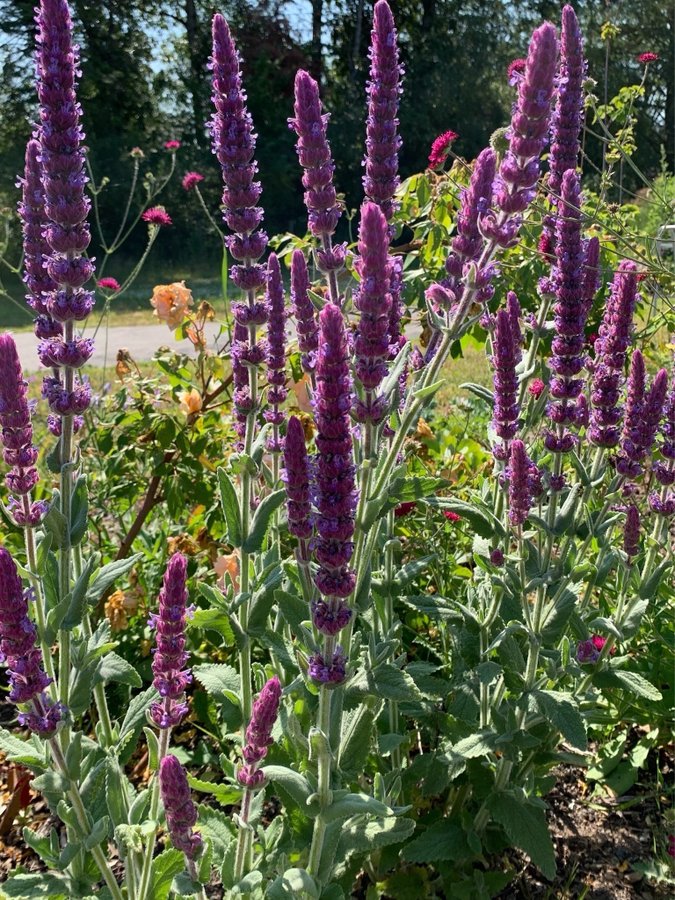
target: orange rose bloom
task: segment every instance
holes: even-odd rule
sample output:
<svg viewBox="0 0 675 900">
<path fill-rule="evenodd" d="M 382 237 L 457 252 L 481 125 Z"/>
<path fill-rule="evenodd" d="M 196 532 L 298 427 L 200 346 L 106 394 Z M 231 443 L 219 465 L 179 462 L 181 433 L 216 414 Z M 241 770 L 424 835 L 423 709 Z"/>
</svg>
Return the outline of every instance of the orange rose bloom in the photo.
<svg viewBox="0 0 675 900">
<path fill-rule="evenodd" d="M 191 290 L 187 289 L 184 281 L 165 285 L 158 285 L 154 287 L 151 303 L 155 310 L 154 314 L 160 321 L 165 322 L 172 331 L 178 328 L 184 320 L 188 309 L 193 303 Z"/>
<path fill-rule="evenodd" d="M 180 410 L 187 415 L 196 414 L 202 409 L 202 397 L 196 389 L 192 389 L 192 390 L 181 393 L 179 397 L 180 401 Z"/>
</svg>

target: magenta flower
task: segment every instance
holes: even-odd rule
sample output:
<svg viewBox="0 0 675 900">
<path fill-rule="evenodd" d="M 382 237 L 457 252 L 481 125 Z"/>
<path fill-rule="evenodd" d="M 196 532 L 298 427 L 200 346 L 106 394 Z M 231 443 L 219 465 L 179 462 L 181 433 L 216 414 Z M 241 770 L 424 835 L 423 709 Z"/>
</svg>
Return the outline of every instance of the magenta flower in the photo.
<svg viewBox="0 0 675 900">
<path fill-rule="evenodd" d="M 301 353 L 301 364 L 304 372 L 311 375 L 315 370 L 318 345 L 318 325 L 316 312 L 309 296 L 310 283 L 305 259 L 301 250 L 297 249 L 293 251 L 291 266 L 291 301 L 296 322 L 296 327 L 298 339 L 298 347 Z"/>
<path fill-rule="evenodd" d="M 509 499 L 509 511 L 508 515 L 510 523 L 514 526 L 521 526 L 527 518 L 532 504 L 532 494 L 533 480 L 532 463 L 525 450 L 522 440 L 517 439 L 512 441 L 510 459 L 510 464 L 508 469 L 509 485 L 508 495 Z"/>
<path fill-rule="evenodd" d="M 203 843 L 200 832 L 193 830 L 199 816 L 193 802 L 185 770 L 175 755 L 167 755 L 161 760 L 158 774 L 160 793 L 165 812 L 167 828 L 175 848 L 182 851 L 192 861 L 201 849 Z"/>
<path fill-rule="evenodd" d="M 164 148 L 170 151 L 175 151 L 180 148 L 181 142 L 177 140 L 169 140 L 164 143 Z"/>
<path fill-rule="evenodd" d="M 282 689 L 278 677 L 274 676 L 266 682 L 253 704 L 251 719 L 246 730 L 246 743 L 243 749 L 243 756 L 246 764 L 237 771 L 237 779 L 241 785 L 249 789 L 255 789 L 261 787 L 264 782 L 264 773 L 257 768 L 267 754 L 268 747 L 273 743 L 271 733 L 277 718 Z"/>
<path fill-rule="evenodd" d="M 142 220 L 151 225 L 159 227 L 164 226 L 169 226 L 173 224 L 170 216 L 162 206 L 148 208 L 141 216 Z"/>
<path fill-rule="evenodd" d="M 204 176 L 195 171 L 191 171 L 184 174 L 182 181 L 182 186 L 184 190 L 189 191 L 193 189 L 198 183 L 204 180 Z"/>
<path fill-rule="evenodd" d="M 282 444 L 278 435 L 278 426 L 284 421 L 284 415 L 280 408 L 287 396 L 285 362 L 285 353 L 286 341 L 285 330 L 286 316 L 284 287 L 277 255 L 271 252 L 268 262 L 266 302 L 269 314 L 267 340 L 267 379 L 269 386 L 267 400 L 271 408 L 266 410 L 264 414 L 266 420 L 274 426 L 274 436 L 268 441 L 267 448 L 275 453 L 281 451 Z"/>
<path fill-rule="evenodd" d="M 524 58 L 516 58 L 509 63 L 507 70 L 508 82 L 510 86 L 516 86 L 525 71 L 527 60 Z"/>
<path fill-rule="evenodd" d="M 538 399 L 544 391 L 546 386 L 544 382 L 538 378 L 534 378 L 530 383 L 527 390 L 530 395 L 536 399 Z"/>
<path fill-rule="evenodd" d="M 284 458 L 284 471 L 282 477 L 286 487 L 288 522 L 289 532 L 303 542 L 312 536 L 310 489 L 310 469 L 304 434 L 301 422 L 296 416 L 290 416 L 283 450 Z"/>
<path fill-rule="evenodd" d="M 116 292 L 120 290 L 121 286 L 115 278 L 111 277 L 105 277 L 97 280 L 97 285 L 99 288 Z"/>
<path fill-rule="evenodd" d="M 461 520 L 461 516 L 457 513 L 451 510 L 444 510 L 443 513 L 444 517 L 449 521 L 456 522 Z"/>
<path fill-rule="evenodd" d="M 451 130 L 448 130 L 440 135 L 433 141 L 428 159 L 429 167 L 433 169 L 441 167 L 445 162 L 450 152 L 452 144 L 458 139 L 459 134 Z"/>
<path fill-rule="evenodd" d="M 637 60 L 642 64 L 646 65 L 652 62 L 656 62 L 660 59 L 659 55 L 653 52 L 644 52 L 638 55 Z"/>
<path fill-rule="evenodd" d="M 517 345 L 514 339 L 509 314 L 504 309 L 498 311 L 494 330 L 492 363 L 494 368 L 493 382 L 494 388 L 494 407 L 492 425 L 495 432 L 501 440 L 501 444 L 494 447 L 493 452 L 496 459 L 508 460 L 510 443 L 517 433 L 518 427 L 519 406 L 517 401 L 518 381 L 516 370 L 518 359 Z"/>
</svg>

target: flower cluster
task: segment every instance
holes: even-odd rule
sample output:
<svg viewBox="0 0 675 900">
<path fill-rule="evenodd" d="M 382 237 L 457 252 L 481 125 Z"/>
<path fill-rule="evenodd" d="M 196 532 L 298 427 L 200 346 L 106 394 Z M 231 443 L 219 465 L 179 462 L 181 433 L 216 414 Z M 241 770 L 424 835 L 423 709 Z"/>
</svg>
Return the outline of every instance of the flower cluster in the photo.
<svg viewBox="0 0 675 900">
<path fill-rule="evenodd" d="M 668 386 L 667 372 L 662 368 L 654 378 L 649 391 L 646 390 L 646 380 L 644 359 L 640 350 L 635 350 L 632 356 L 627 388 L 624 423 L 616 463 L 617 472 L 628 477 L 638 477 L 642 471 L 642 462 L 654 445 Z"/>
<path fill-rule="evenodd" d="M 12 468 L 4 479 L 11 494 L 18 495 L 9 501 L 15 524 L 25 527 L 36 527 L 47 510 L 46 502 L 31 502 L 31 493 L 39 478 L 35 465 L 39 453 L 34 445 L 30 406 L 27 397 L 27 384 L 24 379 L 15 342 L 10 333 L 0 334 L 0 423 L 4 462 Z"/>
<path fill-rule="evenodd" d="M 632 319 L 637 297 L 637 270 L 635 264 L 629 261 L 622 261 L 614 276 L 609 297 L 594 349 L 593 374 L 591 389 L 591 422 L 589 432 L 589 439 L 598 446 L 610 448 L 616 446 L 620 437 L 619 425 L 622 415 L 619 399 L 627 350 L 631 339 Z"/>
<path fill-rule="evenodd" d="M 156 645 L 152 662 L 153 684 L 163 700 L 151 704 L 150 713 L 152 721 L 160 728 L 172 728 L 179 724 L 189 709 L 184 699 L 185 688 L 191 681 L 191 672 L 184 667 L 189 655 L 185 650 L 185 630 L 187 594 L 186 585 L 187 558 L 178 552 L 171 557 L 164 576 L 162 589 L 159 595 L 159 613 L 150 615 L 150 625 L 156 629 Z"/>
<path fill-rule="evenodd" d="M 358 244 L 359 256 L 354 265 L 361 280 L 354 296 L 354 305 L 360 314 L 354 344 L 355 374 L 365 392 L 365 398 L 356 400 L 355 410 L 357 421 L 379 423 L 386 413 L 386 400 L 376 393 L 387 372 L 387 359 L 389 355 L 389 321 L 392 299 L 389 290 L 391 269 L 388 256 L 388 230 L 386 217 L 375 203 L 367 202 L 362 206 Z"/>
<path fill-rule="evenodd" d="M 298 338 L 298 345 L 301 355 L 301 364 L 304 371 L 311 375 L 315 369 L 318 344 L 318 325 L 315 311 L 308 293 L 310 285 L 305 257 L 301 250 L 297 249 L 293 252 L 291 264 L 291 301 L 296 322 L 296 327 Z"/>
<path fill-rule="evenodd" d="M 264 773 L 257 768 L 267 754 L 267 748 L 273 743 L 271 733 L 277 718 L 282 689 L 278 677 L 274 676 L 267 681 L 253 704 L 251 718 L 246 731 L 246 742 L 242 752 L 245 763 L 237 772 L 237 779 L 241 785 L 249 789 L 255 789 L 261 787 L 264 782 Z"/>
<path fill-rule="evenodd" d="M 157 228 L 162 227 L 167 227 L 173 224 L 171 217 L 163 206 L 157 206 L 146 209 L 141 215 L 141 219 L 149 225 Z"/>
<path fill-rule="evenodd" d="M 639 552 L 640 524 L 640 517 L 638 508 L 631 503 L 626 512 L 626 518 L 624 528 L 624 532 L 623 549 L 629 559 L 635 557 Z"/>
<path fill-rule="evenodd" d="M 494 369 L 493 381 L 494 387 L 494 407 L 492 423 L 496 435 L 500 438 L 502 443 L 493 448 L 495 459 L 507 460 L 509 456 L 509 446 L 518 429 L 519 406 L 517 401 L 518 381 L 516 370 L 519 354 L 519 349 L 513 334 L 513 329 L 508 311 L 502 309 L 497 312 L 494 332 L 492 361 Z"/>
<path fill-rule="evenodd" d="M 398 153 L 402 141 L 397 132 L 398 124 L 397 114 L 401 89 L 400 82 L 402 71 L 399 61 L 396 30 L 391 10 L 386 0 L 378 0 L 374 7 L 373 26 L 369 54 L 371 62 L 368 86 L 368 114 L 366 122 L 366 139 L 365 174 L 363 178 L 364 193 L 369 200 L 378 204 L 386 219 L 390 221 L 396 208 L 394 194 L 399 183 L 398 168 Z"/>
<path fill-rule="evenodd" d="M 46 381 L 44 394 L 54 413 L 65 417 L 81 412 L 90 403 L 90 392 L 81 384 L 71 389 L 58 371 L 60 367 L 79 368 L 89 359 L 93 350 L 93 341 L 74 337 L 73 322 L 87 318 L 94 304 L 94 294 L 83 287 L 94 273 L 93 261 L 83 255 L 90 241 L 90 231 L 86 220 L 91 204 L 85 193 L 84 151 L 82 147 L 83 134 L 80 124 L 81 110 L 75 91 L 79 52 L 72 42 L 72 23 L 66 0 L 43 0 L 36 16 L 38 26 L 37 81 L 40 121 L 37 134 L 40 145 L 39 158 L 44 195 L 44 236 L 50 251 L 45 264 L 46 271 L 55 288 L 42 296 L 50 318 L 66 325 L 65 341 L 59 332 L 47 335 L 38 348 L 42 364 L 56 369 L 54 376 Z"/>
<path fill-rule="evenodd" d="M 428 159 L 430 169 L 436 169 L 443 166 L 450 152 L 452 144 L 459 136 L 455 131 L 449 130 L 436 137 L 432 144 Z"/>
<path fill-rule="evenodd" d="M 7 550 L 0 547 L 0 659 L 6 662 L 9 672 L 10 693 L 9 700 L 16 704 L 30 704 L 29 711 L 20 712 L 18 717 L 21 724 L 43 737 L 52 736 L 67 712 L 61 703 L 53 703 L 44 693 L 51 681 L 43 669 L 40 650 L 36 646 L 37 634 L 35 626 L 29 618 L 27 596 L 23 591 L 15 563 Z"/>
<path fill-rule="evenodd" d="M 509 485 L 508 495 L 509 499 L 509 521 L 514 526 L 521 526 L 527 518 L 532 504 L 533 494 L 532 471 L 533 465 L 527 454 L 522 440 L 516 439 L 511 444 L 510 462 L 508 471 Z"/>
<path fill-rule="evenodd" d="M 289 532 L 301 541 L 307 541 L 312 535 L 309 462 L 302 425 L 298 417 L 292 416 L 289 420 L 283 449 L 284 467 L 283 479 L 286 486 L 288 522 Z"/>
<path fill-rule="evenodd" d="M 594 635 L 590 638 L 580 642 L 577 646 L 577 650 L 576 657 L 578 662 L 583 664 L 588 663 L 592 664 L 597 662 L 606 643 L 607 639 L 600 635 Z M 616 651 L 616 647 L 612 646 L 610 653 L 612 656 Z"/>
<path fill-rule="evenodd" d="M 273 253 L 269 256 L 268 265 L 266 302 L 269 312 L 267 343 L 267 379 L 270 386 L 267 398 L 270 408 L 265 411 L 265 419 L 274 426 L 274 435 L 268 442 L 268 449 L 274 452 L 281 452 L 282 444 L 278 434 L 278 427 L 284 420 L 284 414 L 280 408 L 287 396 L 285 366 L 285 328 L 286 316 L 284 287 L 277 255 Z"/>
<path fill-rule="evenodd" d="M 184 853 L 189 860 L 193 860 L 201 849 L 203 843 L 200 832 L 193 830 L 198 818 L 197 810 L 193 802 L 185 770 L 175 755 L 171 754 L 163 757 L 160 763 L 158 776 L 161 797 L 165 812 L 167 827 L 174 847 Z"/>
</svg>

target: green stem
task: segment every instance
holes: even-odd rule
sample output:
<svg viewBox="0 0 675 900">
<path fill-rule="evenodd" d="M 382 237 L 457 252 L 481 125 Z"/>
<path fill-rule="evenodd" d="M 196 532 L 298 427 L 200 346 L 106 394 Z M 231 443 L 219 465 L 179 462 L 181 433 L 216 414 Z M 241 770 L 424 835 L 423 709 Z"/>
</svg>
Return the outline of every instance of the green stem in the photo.
<svg viewBox="0 0 675 900">
<path fill-rule="evenodd" d="M 61 416 L 60 467 L 60 511 L 65 520 L 63 546 L 59 552 L 59 600 L 63 601 L 71 590 L 71 547 L 70 540 L 72 491 L 73 483 L 73 414 Z M 69 698 L 70 662 L 70 631 L 62 628 L 59 632 L 59 699 L 67 708 Z M 64 389 L 70 396 L 74 387 L 74 368 L 67 366 L 64 369 Z M 66 342 L 72 341 L 74 337 L 74 324 L 72 320 L 65 323 L 64 338 Z M 69 727 L 64 727 L 61 731 L 61 740 L 65 749 L 69 741 Z"/>
<path fill-rule="evenodd" d="M 250 851 L 252 831 L 248 823 L 253 794 L 249 788 L 245 788 L 243 796 L 241 809 L 239 814 L 239 818 L 243 824 L 239 826 L 235 859 L 234 870 L 234 883 L 236 884 L 243 878 L 247 860 Z"/>
<path fill-rule="evenodd" d="M 54 700 L 57 688 L 56 673 L 51 649 L 45 641 L 46 615 L 45 601 L 41 579 L 37 572 L 37 555 L 34 529 L 27 527 L 24 531 L 24 536 L 28 568 L 31 574 L 30 580 L 35 594 L 35 602 L 34 606 L 38 629 L 41 650 L 46 674 L 52 679 L 49 688 L 50 695 Z M 24 510 L 28 511 L 30 504 L 29 498 L 24 496 Z"/>
<path fill-rule="evenodd" d="M 159 731 L 159 744 L 157 766 L 152 785 L 150 787 L 151 794 L 150 809 L 148 817 L 150 822 L 155 822 L 155 827 L 147 842 L 144 852 L 138 896 L 139 900 L 145 900 L 149 897 L 149 893 L 153 856 L 156 840 L 160 799 L 158 771 L 162 760 L 167 754 L 171 729 L 166 728 Z"/>
<path fill-rule="evenodd" d="M 317 762 L 318 786 L 318 792 L 320 804 L 320 811 L 315 820 L 312 841 L 307 869 L 308 873 L 314 878 L 318 880 L 326 828 L 326 823 L 322 814 L 325 809 L 329 807 L 332 801 L 331 778 L 332 753 L 329 741 L 330 727 L 332 690 L 325 686 L 321 686 L 319 696 L 319 704 L 317 725 L 321 744 Z M 326 652 L 332 652 L 329 645 L 334 644 L 335 639 L 326 637 Z"/>
</svg>

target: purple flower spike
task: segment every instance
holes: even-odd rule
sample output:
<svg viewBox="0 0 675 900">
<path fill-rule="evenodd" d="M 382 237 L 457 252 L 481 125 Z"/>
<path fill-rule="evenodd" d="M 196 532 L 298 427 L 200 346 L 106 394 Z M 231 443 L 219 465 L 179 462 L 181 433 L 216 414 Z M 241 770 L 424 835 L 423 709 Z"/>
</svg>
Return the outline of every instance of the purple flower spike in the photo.
<svg viewBox="0 0 675 900">
<path fill-rule="evenodd" d="M 660 448 L 661 454 L 672 463 L 675 458 L 675 377 L 664 408 L 663 421 L 661 427 L 662 442 Z"/>
<path fill-rule="evenodd" d="M 201 834 L 194 829 L 198 816 L 196 807 L 193 802 L 185 770 L 175 755 L 167 755 L 161 760 L 159 770 L 159 786 L 166 817 L 166 824 L 174 847 L 184 853 L 189 860 L 194 860 L 203 845 Z"/>
<path fill-rule="evenodd" d="M 527 518 L 532 502 L 531 488 L 532 484 L 532 464 L 525 450 L 524 443 L 517 439 L 512 442 L 511 449 L 509 471 L 509 521 L 514 526 L 521 526 Z"/>
<path fill-rule="evenodd" d="M 518 349 L 514 340 L 511 325 L 511 318 L 505 309 L 497 312 L 494 336 L 494 352 L 492 360 L 494 368 L 493 382 L 495 399 L 492 424 L 495 432 L 503 442 L 493 450 L 496 459 L 508 460 L 510 443 L 517 433 L 519 409 L 517 400 L 518 382 L 516 371 L 518 356 Z"/>
<path fill-rule="evenodd" d="M 587 241 L 584 265 L 582 297 L 586 311 L 586 316 L 590 313 L 595 297 L 600 285 L 600 274 L 599 261 L 600 243 L 598 237 L 592 237 Z"/>
<path fill-rule="evenodd" d="M 300 164 L 304 170 L 302 183 L 305 190 L 304 201 L 309 213 L 308 221 L 310 233 L 325 240 L 330 238 L 334 232 L 341 214 L 333 181 L 334 165 L 326 135 L 328 115 L 321 112 L 321 102 L 317 83 L 305 70 L 298 70 L 295 80 L 295 117 L 288 120 L 290 127 L 296 132 L 298 139 L 296 146 Z"/>
<path fill-rule="evenodd" d="M 590 440 L 598 446 L 613 447 L 619 442 L 620 430 L 617 426 L 621 420 L 622 412 L 618 402 L 622 383 L 626 354 L 630 342 L 632 327 L 632 319 L 637 297 L 637 269 L 634 263 L 622 260 L 615 275 L 595 347 L 591 393 L 592 412 L 589 433 Z"/>
<path fill-rule="evenodd" d="M 583 380 L 577 377 L 584 365 L 585 325 L 587 309 L 583 296 L 585 249 L 583 245 L 580 205 L 581 197 L 579 178 L 575 171 L 567 170 L 562 178 L 562 198 L 559 205 L 556 223 L 555 263 L 551 279 L 555 296 L 554 313 L 555 336 L 552 343 L 552 355 L 549 364 L 554 374 L 550 387 L 551 402 L 548 409 L 551 419 L 557 426 L 557 439 L 564 439 L 566 432 L 564 426 L 577 423 L 577 401 L 582 389 Z"/>
<path fill-rule="evenodd" d="M 302 425 L 299 419 L 292 415 L 289 421 L 283 452 L 285 470 L 282 477 L 285 483 L 287 498 L 288 526 L 290 533 L 301 540 L 308 540 L 312 535 L 309 462 Z"/>
<path fill-rule="evenodd" d="M 224 219 L 229 229 L 235 233 L 226 240 L 230 253 L 242 263 L 232 267 L 231 276 L 235 284 L 243 290 L 253 293 L 265 284 L 265 268 L 257 262 L 267 246 L 267 236 L 259 227 L 264 215 L 258 203 L 262 190 L 260 183 L 254 179 L 258 169 L 254 157 L 256 138 L 251 117 L 246 107 L 246 95 L 242 88 L 239 57 L 227 23 L 221 14 L 215 14 L 212 27 L 213 51 L 211 63 L 213 91 L 212 98 L 216 111 L 212 119 L 213 150 L 221 166 L 224 185 L 223 195 Z"/>
<path fill-rule="evenodd" d="M 366 401 L 357 407 L 357 420 L 379 422 L 383 411 L 376 409 L 377 399 L 374 395 L 387 373 L 387 360 L 389 353 L 389 319 L 392 299 L 389 290 L 391 268 L 388 256 L 388 230 L 386 218 L 376 204 L 368 202 L 362 206 L 358 245 L 359 255 L 355 265 L 361 280 L 354 298 L 354 305 L 360 313 L 354 345 L 355 373 L 366 393 Z"/>
<path fill-rule="evenodd" d="M 624 531 L 624 550 L 627 556 L 631 559 L 637 555 L 639 551 L 640 525 L 640 517 L 638 509 L 635 505 L 630 505 L 627 510 Z"/>
<path fill-rule="evenodd" d="M 320 566 L 315 578 L 316 586 L 324 597 L 347 598 L 354 588 L 355 574 L 347 567 L 353 551 L 354 515 L 356 502 L 355 477 L 350 419 L 351 393 L 348 358 L 348 349 L 342 313 L 336 305 L 328 303 L 320 314 L 319 354 L 316 371 L 315 414 L 317 431 L 316 442 L 318 452 L 316 462 L 317 504 L 319 513 L 316 525 L 318 533 L 315 548 L 316 558 Z"/>
<path fill-rule="evenodd" d="M 346 657 L 341 646 L 338 645 L 330 659 L 326 659 L 321 653 L 317 653 L 310 657 L 308 668 L 308 674 L 311 680 L 320 685 L 332 685 L 336 686 L 344 682 L 346 675 Z"/>
<path fill-rule="evenodd" d="M 318 347 L 318 324 L 316 314 L 308 293 L 310 285 L 305 258 L 301 250 L 297 249 L 293 252 L 291 266 L 291 301 L 296 321 L 299 349 L 301 353 L 301 364 L 304 371 L 310 375 L 314 372 Z"/>
<path fill-rule="evenodd" d="M 374 7 L 373 26 L 369 54 L 371 62 L 370 71 L 370 80 L 367 87 L 368 101 L 364 187 L 366 198 L 378 204 L 387 221 L 391 220 L 396 208 L 394 194 L 399 184 L 398 167 L 398 152 L 401 146 L 401 139 L 397 133 L 398 122 L 397 115 L 401 85 L 402 68 L 399 64 L 396 30 L 391 10 L 386 0 L 378 0 Z"/>
<path fill-rule="evenodd" d="M 572 7 L 568 5 L 563 8 L 560 49 L 561 55 L 557 81 L 556 99 L 551 122 L 551 141 L 548 183 L 552 207 L 557 207 L 565 172 L 576 170 L 580 147 L 580 135 L 583 118 L 583 82 L 586 75 L 586 65 L 579 22 Z M 551 254 L 554 237 L 555 216 L 546 216 L 539 250 Z"/>
<path fill-rule="evenodd" d="M 44 738 L 54 734 L 59 724 L 66 717 L 66 708 L 61 704 L 51 702 L 44 693 L 51 680 L 43 670 L 40 650 L 36 647 L 37 635 L 35 626 L 28 616 L 28 594 L 24 593 L 15 563 L 7 550 L 0 547 L 0 659 L 5 661 L 8 667 L 10 692 L 7 699 L 16 704 L 31 704 L 30 711 L 19 713 L 19 722 Z"/>
<path fill-rule="evenodd" d="M 39 337 L 53 337 L 61 334 L 62 326 L 50 318 L 46 303 L 47 297 L 57 289 L 57 285 L 50 277 L 45 266 L 45 260 L 51 251 L 43 235 L 46 221 L 44 206 L 44 193 L 41 179 L 40 154 L 40 144 L 36 139 L 30 139 L 26 146 L 24 177 L 19 181 L 22 188 L 22 200 L 17 207 L 22 224 L 24 257 L 24 281 L 28 290 L 26 297 L 27 302 L 37 315 L 36 328 Z"/>
<path fill-rule="evenodd" d="M 6 477 L 6 484 L 11 493 L 18 495 L 18 499 L 12 498 L 10 505 L 15 523 L 21 527 L 36 527 L 48 508 L 45 502 L 32 502 L 30 494 L 38 479 L 38 473 L 35 467 L 39 452 L 34 445 L 29 402 L 27 396 L 27 384 L 24 379 L 15 341 L 9 333 L 0 335 L 0 425 L 2 429 L 3 460 L 11 468 Z"/>
<path fill-rule="evenodd" d="M 157 614 L 150 614 L 150 624 L 156 628 L 156 646 L 152 663 L 153 683 L 163 700 L 151 705 L 150 715 L 154 723 L 160 728 L 171 728 L 179 725 L 188 710 L 184 697 L 186 687 L 192 680 L 190 670 L 184 667 L 189 655 L 185 650 L 185 628 L 187 599 L 186 580 L 187 558 L 177 552 L 170 559 L 164 576 L 162 589 L 159 595 L 159 609 Z"/>
<path fill-rule="evenodd" d="M 242 786 L 251 789 L 259 788 L 264 782 L 264 773 L 258 770 L 258 765 L 267 754 L 267 749 L 273 742 L 271 733 L 277 718 L 282 689 L 278 677 L 274 676 L 267 681 L 253 704 L 251 719 L 246 731 L 246 743 L 243 749 L 243 756 L 246 764 L 237 771 L 237 779 Z"/>
<path fill-rule="evenodd" d="M 337 598 L 332 598 L 328 600 L 316 600 L 312 602 L 312 621 L 318 631 L 327 636 L 333 636 L 339 633 L 349 622 L 353 612 L 344 601 Z"/>
<path fill-rule="evenodd" d="M 533 34 L 530 42 L 524 75 L 518 85 L 518 96 L 509 131 L 509 147 L 500 166 L 495 201 L 500 210 L 509 215 L 523 213 L 534 195 L 536 182 L 540 172 L 539 156 L 543 149 L 548 133 L 558 48 L 555 27 L 549 23 L 544 23 Z"/>
<path fill-rule="evenodd" d="M 666 370 L 662 369 L 656 375 L 648 392 L 645 391 L 645 369 L 642 354 L 636 350 L 632 357 L 626 405 L 626 412 L 619 453 L 617 459 L 617 470 L 622 474 L 636 478 L 642 471 L 642 462 L 653 447 L 667 393 L 668 379 Z"/>
<path fill-rule="evenodd" d="M 81 109 L 75 91 L 79 60 L 77 47 L 72 43 L 72 23 L 66 0 L 42 0 L 36 18 L 38 26 L 37 83 L 40 122 L 37 134 L 40 145 L 39 161 L 41 165 L 46 221 L 44 236 L 53 254 L 46 259 L 46 271 L 61 290 L 49 293 L 46 303 L 48 312 L 60 322 L 85 318 L 94 303 L 90 292 L 81 292 L 82 285 L 93 275 L 93 263 L 81 255 L 89 243 L 90 235 L 86 219 L 91 204 L 85 193 L 86 176 L 84 151 L 82 145 L 84 136 L 80 124 Z M 70 295 L 84 294 L 75 302 L 67 302 Z"/>
<path fill-rule="evenodd" d="M 269 255 L 268 266 L 266 303 L 269 311 L 267 343 L 267 377 L 269 388 L 267 400 L 272 408 L 265 411 L 265 419 L 274 425 L 274 435 L 268 443 L 268 449 L 277 453 L 282 449 L 278 431 L 278 427 L 285 417 L 279 408 L 287 398 L 285 364 L 285 346 L 286 342 L 285 329 L 286 317 L 284 288 L 279 263 L 275 253 Z"/>
</svg>

